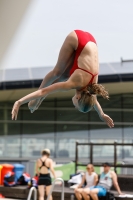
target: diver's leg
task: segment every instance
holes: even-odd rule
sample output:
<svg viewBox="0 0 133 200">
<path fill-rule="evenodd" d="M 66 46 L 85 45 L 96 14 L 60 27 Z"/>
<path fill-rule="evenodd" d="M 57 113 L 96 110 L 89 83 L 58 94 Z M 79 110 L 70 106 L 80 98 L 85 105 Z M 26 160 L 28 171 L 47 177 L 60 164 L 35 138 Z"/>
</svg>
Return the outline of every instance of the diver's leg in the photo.
<svg viewBox="0 0 133 200">
<path fill-rule="evenodd" d="M 62 73 L 66 73 L 64 72 L 69 70 L 66 69 L 70 69 L 73 63 L 75 54 L 75 49 L 76 49 L 78 44 L 78 40 L 75 32 L 73 31 L 67 36 L 63 44 L 59 53 L 58 59 L 56 64 L 53 70 L 48 73 L 44 78 L 39 88 L 39 89 L 45 87 L 49 86 L 50 85 L 56 80 L 64 74 Z M 38 100 L 34 100 L 30 102 L 29 102 L 28 106 L 32 113 L 35 109 L 36 110 L 38 104 L 41 99 L 36 99 Z"/>
</svg>

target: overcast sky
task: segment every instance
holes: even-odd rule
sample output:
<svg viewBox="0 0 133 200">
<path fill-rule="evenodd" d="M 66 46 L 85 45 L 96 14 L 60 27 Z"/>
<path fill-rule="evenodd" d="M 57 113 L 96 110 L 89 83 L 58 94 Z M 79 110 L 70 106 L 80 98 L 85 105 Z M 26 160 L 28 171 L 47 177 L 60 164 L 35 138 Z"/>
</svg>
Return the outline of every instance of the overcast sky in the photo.
<svg viewBox="0 0 133 200">
<path fill-rule="evenodd" d="M 64 40 L 68 33 L 75 29 L 81 29 L 90 32 L 95 37 L 98 44 L 99 52 L 99 59 L 100 63 L 107 62 L 113 62 L 120 61 L 120 57 L 123 57 L 125 59 L 133 59 L 133 0 L 32 0 L 21 22 L 15 35 L 1 64 L 1 67 L 6 68 L 30 67 L 41 66 L 54 66 L 57 60 L 59 50 Z"/>
</svg>

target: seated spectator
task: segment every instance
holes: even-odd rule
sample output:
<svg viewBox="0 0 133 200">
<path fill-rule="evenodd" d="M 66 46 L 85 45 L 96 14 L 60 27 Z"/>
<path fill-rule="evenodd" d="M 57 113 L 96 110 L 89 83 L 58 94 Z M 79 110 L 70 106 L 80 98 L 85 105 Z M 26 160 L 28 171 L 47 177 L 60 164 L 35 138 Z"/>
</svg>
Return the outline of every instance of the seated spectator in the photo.
<svg viewBox="0 0 133 200">
<path fill-rule="evenodd" d="M 83 197 L 85 200 L 86 195 L 90 193 L 90 188 L 95 186 L 97 183 L 98 179 L 98 175 L 94 172 L 94 168 L 92 164 L 88 164 L 86 168 L 87 170 L 84 175 L 83 175 L 81 184 L 79 184 L 79 185 L 75 190 L 75 194 L 78 200 L 81 200 Z M 85 180 L 87 185 L 86 184 L 85 188 L 83 188 L 81 187 L 85 184 Z"/>
<path fill-rule="evenodd" d="M 115 172 L 110 170 L 110 164 L 106 162 L 106 163 L 103 164 L 104 170 L 100 176 L 100 179 L 98 185 L 97 185 L 92 188 L 91 187 L 90 195 L 86 195 L 86 198 L 84 199 L 89 200 L 90 198 L 90 196 L 94 200 L 98 200 L 98 197 L 101 196 L 106 196 L 107 191 L 109 191 L 112 186 L 113 185 L 114 185 L 120 196 L 121 194 L 122 196 L 122 193 L 118 184 L 117 180 L 117 176 Z"/>
</svg>

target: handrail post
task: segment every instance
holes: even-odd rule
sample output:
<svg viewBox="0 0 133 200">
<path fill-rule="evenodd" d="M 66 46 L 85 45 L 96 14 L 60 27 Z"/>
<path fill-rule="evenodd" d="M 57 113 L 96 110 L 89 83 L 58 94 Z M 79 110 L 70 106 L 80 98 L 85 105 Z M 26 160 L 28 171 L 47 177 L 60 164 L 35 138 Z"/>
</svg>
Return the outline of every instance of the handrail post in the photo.
<svg viewBox="0 0 133 200">
<path fill-rule="evenodd" d="M 62 183 L 62 189 L 61 200 L 64 200 L 64 180 L 61 178 L 57 178 L 53 181 L 51 189 L 47 197 L 47 200 L 49 200 L 50 197 L 53 191 L 56 181 L 61 181 Z"/>
<path fill-rule="evenodd" d="M 116 150 L 117 143 L 118 142 L 114 141 L 114 170 L 117 174 L 116 166 L 117 162 L 117 148 Z"/>
<path fill-rule="evenodd" d="M 75 153 L 76 156 L 75 157 L 75 175 L 77 173 L 77 169 L 78 161 L 78 141 L 76 141 L 75 150 L 76 155 Z"/>
<path fill-rule="evenodd" d="M 94 143 L 90 142 L 90 163 L 93 164 L 93 144 Z"/>
<path fill-rule="evenodd" d="M 31 198 L 32 192 L 34 192 L 34 200 L 37 200 L 37 191 L 35 187 L 31 187 L 29 192 L 27 200 L 30 200 Z"/>
</svg>

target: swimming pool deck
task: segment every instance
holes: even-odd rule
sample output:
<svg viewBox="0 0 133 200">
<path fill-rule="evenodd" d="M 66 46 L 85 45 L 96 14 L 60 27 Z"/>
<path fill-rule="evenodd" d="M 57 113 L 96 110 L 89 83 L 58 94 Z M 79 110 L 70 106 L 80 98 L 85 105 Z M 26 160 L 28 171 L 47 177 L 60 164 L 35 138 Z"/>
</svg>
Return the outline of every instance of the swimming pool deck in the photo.
<svg viewBox="0 0 133 200">
<path fill-rule="evenodd" d="M 0 189 L 0 193 L 4 195 L 2 196 L 5 196 L 7 200 L 17 199 L 18 200 L 23 199 L 27 199 L 29 191 L 26 186 L 7 187 L 5 187 L 1 186 Z M 61 198 L 61 186 L 55 186 L 54 190 L 52 196 L 53 194 L 53 200 L 60 200 Z M 67 187 L 64 188 L 64 194 L 65 192 L 64 196 L 65 196 L 64 200 L 70 200 L 72 195 L 74 195 L 74 190 Z M 133 198 L 120 198 L 117 192 L 112 190 L 111 192 L 114 193 L 116 200 L 122 200 L 120 199 L 127 200 L 133 200 Z M 131 192 L 127 191 L 123 191 L 123 193 L 129 194 L 133 195 L 133 191 Z M 76 200 L 76 198 L 73 199 Z M 3 199 L 5 198 L 0 198 Z"/>
<path fill-rule="evenodd" d="M 22 186 L 8 187 L 0 186 L 0 195 L 1 193 L 4 197 L 14 199 L 27 199 L 29 191 L 30 190 L 26 187 L 28 186 Z M 119 175 L 118 178 L 118 182 L 120 186 L 122 192 L 126 194 L 130 194 L 133 195 L 133 176 Z M 71 196 L 74 195 L 74 190 L 69 188 L 67 182 L 65 182 L 64 192 L 64 196 L 65 196 L 64 200 L 71 200 Z M 53 195 L 53 200 L 60 200 L 61 198 L 61 193 L 62 187 L 58 185 L 55 185 L 52 195 Z M 112 188 L 111 192 L 114 193 L 116 200 L 133 200 L 133 198 L 126 197 L 120 198 L 118 194 L 113 187 Z M 107 198 L 101 198 L 105 200 Z M 76 200 L 76 198 L 73 199 Z M 2 197 L 1 199 L 3 199 Z"/>
<path fill-rule="evenodd" d="M 15 200 L 12 198 L 0 198 L 0 200 Z M 20 199 L 14 199 L 17 200 L 22 200 Z"/>
</svg>

